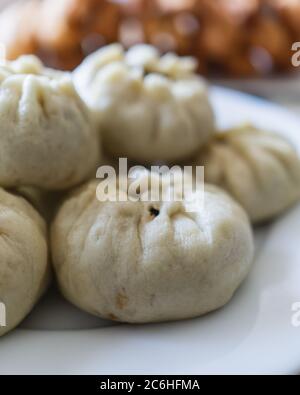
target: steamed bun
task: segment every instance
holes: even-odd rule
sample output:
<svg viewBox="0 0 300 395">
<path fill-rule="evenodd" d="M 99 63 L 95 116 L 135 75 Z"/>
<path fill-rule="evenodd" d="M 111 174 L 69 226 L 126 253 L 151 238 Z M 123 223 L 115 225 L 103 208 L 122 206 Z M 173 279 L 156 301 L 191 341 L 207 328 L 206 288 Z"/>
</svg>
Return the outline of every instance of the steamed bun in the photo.
<svg viewBox="0 0 300 395">
<path fill-rule="evenodd" d="M 0 185 L 7 187 L 15 187 L 26 185 L 49 189 L 65 189 L 75 185 L 87 179 L 96 168 L 99 158 L 99 137 L 96 132 L 94 122 L 89 111 L 76 93 L 70 76 L 66 73 L 52 71 L 44 68 L 38 59 L 32 56 L 25 56 L 14 62 L 5 62 L 0 65 Z"/>
<path fill-rule="evenodd" d="M 80 66 L 74 71 L 74 82 L 78 92 L 86 103 L 97 115 L 103 135 L 105 150 L 114 157 L 124 157 L 141 162 L 165 161 L 170 162 L 186 158 L 192 154 L 211 138 L 214 127 L 214 116 L 208 97 L 206 85 L 203 79 L 195 74 L 197 64 L 193 58 L 179 57 L 170 53 L 160 57 L 159 53 L 154 47 L 146 45 L 138 45 L 125 52 L 121 45 L 113 44 L 99 50 L 86 58 Z"/>
<path fill-rule="evenodd" d="M 105 202 L 97 200 L 96 195 L 97 183 L 93 181 L 75 192 L 61 207 L 53 224 L 51 234 L 54 266 L 61 291 L 68 300 L 83 310 L 106 319 L 134 323 L 156 322 L 182 319 L 199 316 L 222 306 L 228 302 L 237 288 L 245 278 L 251 266 L 253 255 L 253 245 L 252 232 L 248 218 L 242 208 L 217 187 L 206 185 L 204 195 L 204 207 L 199 203 L 196 197 L 190 196 L 182 201 L 130 202 Z M 190 205 L 196 208 L 195 213 L 189 210 Z"/>
<path fill-rule="evenodd" d="M 46 222 L 46 224 L 50 223 L 53 218 L 55 214 L 57 209 L 64 198 L 67 192 L 65 191 L 48 191 L 40 189 L 33 187 L 20 187 L 8 190 L 9 192 L 22 197 L 30 203 L 38 212 Z"/>
<path fill-rule="evenodd" d="M 296 151 L 290 143 L 278 135 L 256 129 L 250 125 L 246 125 L 229 131 L 218 134 L 211 144 L 200 152 L 195 164 L 205 166 L 205 180 L 210 183 L 215 184 L 223 188 L 233 196 L 244 208 L 253 222 L 268 220 L 280 214 L 300 199 L 300 160 Z"/>
<path fill-rule="evenodd" d="M 46 289 L 49 279 L 49 272 L 46 227 L 44 222 L 40 216 L 31 205 L 21 198 L 0 189 L 0 225 L 1 229 L 0 240 L 0 303 L 5 304 L 6 316 L 6 327 L 0 327 L 0 336 L 11 330 L 19 324 L 31 310 L 41 295 Z"/>
</svg>

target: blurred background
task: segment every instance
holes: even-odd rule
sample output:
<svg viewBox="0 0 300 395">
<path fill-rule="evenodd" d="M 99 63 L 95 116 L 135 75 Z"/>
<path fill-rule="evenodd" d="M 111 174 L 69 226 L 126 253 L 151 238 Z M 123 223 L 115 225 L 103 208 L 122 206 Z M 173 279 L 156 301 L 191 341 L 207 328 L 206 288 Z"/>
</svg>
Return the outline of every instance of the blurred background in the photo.
<svg viewBox="0 0 300 395">
<path fill-rule="evenodd" d="M 163 52 L 172 51 L 182 55 L 191 55 L 197 57 L 199 64 L 199 72 L 215 83 L 232 87 L 271 99 L 287 106 L 300 114 L 300 67 L 293 67 L 291 60 L 293 54 L 292 47 L 293 43 L 300 42 L 300 0 L 21 0 L 17 1 L 0 0 L 0 43 L 5 44 L 7 57 L 12 60 L 22 54 L 33 53 L 39 56 L 45 64 L 51 67 L 67 70 L 72 70 L 89 54 L 98 48 L 109 43 L 120 41 L 127 47 L 140 42 L 146 42 L 155 45 Z"/>
</svg>

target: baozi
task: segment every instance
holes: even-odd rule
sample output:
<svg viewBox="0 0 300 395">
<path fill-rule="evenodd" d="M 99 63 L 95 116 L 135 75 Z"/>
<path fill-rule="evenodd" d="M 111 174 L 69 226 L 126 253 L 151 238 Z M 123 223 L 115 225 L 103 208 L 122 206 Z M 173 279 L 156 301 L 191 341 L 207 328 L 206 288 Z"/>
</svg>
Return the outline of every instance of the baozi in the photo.
<svg viewBox="0 0 300 395">
<path fill-rule="evenodd" d="M 51 71 L 47 69 L 43 70 L 41 63 L 35 57 L 27 56 L 13 62 L 5 62 L 0 65 L 0 185 L 5 187 L 32 186 L 48 189 L 66 189 L 88 179 L 91 173 L 95 172 L 100 155 L 99 137 L 96 132 L 94 122 L 89 111 L 76 93 L 70 76 L 66 73 Z"/>
<path fill-rule="evenodd" d="M 46 228 L 44 221 L 31 205 L 24 199 L 9 193 L 0 188 L 0 225 L 1 229 L 0 240 L 0 300 L 1 306 L 5 306 L 5 320 L 6 326 L 0 326 L 0 336 L 15 328 L 25 317 L 31 310 L 39 298 L 46 289 L 48 284 L 50 271 L 48 261 L 48 252 Z"/>
<path fill-rule="evenodd" d="M 121 45 L 113 44 L 97 51 L 86 58 L 73 74 L 75 86 L 83 99 L 96 115 L 103 133 L 104 149 L 113 157 L 125 157 L 142 163 L 160 161 L 169 162 L 187 158 L 209 140 L 214 130 L 214 116 L 208 97 L 206 85 L 203 79 L 196 75 L 196 62 L 193 58 L 185 57 L 180 58 L 174 54 L 167 54 L 161 57 L 158 51 L 154 47 L 147 45 L 137 45 L 125 52 Z"/>
<path fill-rule="evenodd" d="M 298 154 L 291 144 L 282 137 L 273 133 L 269 133 L 255 128 L 250 125 L 245 125 L 229 131 L 217 134 L 212 143 L 200 152 L 195 162 L 196 165 L 203 165 L 205 169 L 205 180 L 210 183 L 215 184 L 223 188 L 235 198 L 244 208 L 254 223 L 270 219 L 280 214 L 300 199 L 300 160 Z"/>
<path fill-rule="evenodd" d="M 93 181 L 78 190 L 62 205 L 52 226 L 51 239 L 54 266 L 61 291 L 67 299 L 83 310 L 106 319 L 134 323 L 158 322 L 196 317 L 222 306 L 228 302 L 237 288 L 245 278 L 251 266 L 253 255 L 253 237 L 248 218 L 243 209 L 226 194 L 217 187 L 206 185 L 204 195 L 204 206 L 191 196 L 183 201 L 164 201 L 148 202 L 140 200 L 136 202 L 103 202 L 96 198 L 97 182 Z M 197 208 L 194 213 L 187 209 L 190 203 Z"/>
<path fill-rule="evenodd" d="M 22 197 L 30 203 L 38 212 L 46 222 L 47 224 L 51 222 L 55 213 L 61 202 L 64 198 L 67 192 L 65 191 L 48 191 L 40 189 L 33 187 L 20 187 L 9 190 L 9 192 Z"/>
</svg>

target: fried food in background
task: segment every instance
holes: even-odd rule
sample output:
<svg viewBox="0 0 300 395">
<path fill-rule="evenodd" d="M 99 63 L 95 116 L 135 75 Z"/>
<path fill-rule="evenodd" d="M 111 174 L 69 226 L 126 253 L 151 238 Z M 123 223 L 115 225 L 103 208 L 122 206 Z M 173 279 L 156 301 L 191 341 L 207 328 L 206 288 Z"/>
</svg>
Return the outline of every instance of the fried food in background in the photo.
<svg viewBox="0 0 300 395">
<path fill-rule="evenodd" d="M 167 13 L 168 12 L 192 11 L 197 7 L 198 0 L 154 0 L 153 3 L 162 11 Z"/>
<path fill-rule="evenodd" d="M 88 38 L 90 34 L 102 36 L 100 37 L 102 45 L 117 39 L 117 26 L 119 22 L 119 14 L 117 6 L 105 0 L 63 0 L 46 0 L 41 3 L 39 16 L 40 20 L 37 32 L 37 38 L 40 45 L 44 48 L 48 48 L 60 50 L 69 50 L 73 47 L 74 48 Z"/>
<path fill-rule="evenodd" d="M 287 17 L 288 13 L 297 14 L 295 4 L 288 0 L 283 8 L 283 0 L 155 0 L 156 9 L 150 15 L 145 13 L 141 17 L 143 22 L 145 41 L 157 46 L 162 50 L 173 50 L 182 55 L 195 55 L 199 61 L 201 73 L 222 74 L 238 76 L 264 75 L 279 71 L 284 71 L 291 68 L 290 51 L 291 46 L 297 37 L 293 28 Z M 300 11 L 294 18 L 300 27 Z M 298 36 L 300 38 L 300 28 Z"/>
<path fill-rule="evenodd" d="M 197 19 L 191 14 L 178 14 L 171 17 L 164 15 L 158 19 L 154 17 L 145 19 L 144 24 L 144 29 L 146 41 L 153 45 L 154 45 L 164 52 L 174 51 L 181 55 L 190 54 L 192 53 L 198 32 L 199 25 Z"/>
<path fill-rule="evenodd" d="M 14 59 L 23 54 L 36 53 L 35 32 L 37 21 L 36 16 L 39 10 L 39 0 L 31 0 L 33 1 L 21 2 L 13 4 L 4 9 L 4 10 L 0 15 L 0 43 L 4 45 L 6 49 L 6 54 L 9 59 Z"/>
<path fill-rule="evenodd" d="M 300 2 L 296 0 L 269 0 L 270 5 L 278 12 L 280 17 L 283 21 L 292 31 L 296 36 L 299 40 L 300 32 Z"/>
<path fill-rule="evenodd" d="M 272 58 L 274 62 L 280 66 L 287 67 L 290 63 L 290 50 L 291 46 L 290 41 L 290 37 L 286 29 L 279 22 L 275 20 L 270 17 L 258 17 L 250 30 L 249 39 L 250 44 L 253 48 L 257 47 L 265 49 L 269 53 Z"/>
<path fill-rule="evenodd" d="M 46 0 L 41 3 L 40 10 L 40 22 L 37 29 L 36 34 L 39 50 L 38 54 L 51 66 L 69 70 L 74 68 L 81 62 L 84 57 L 100 47 L 118 39 L 118 30 L 120 13 L 119 7 L 104 0 L 87 0 L 83 1 L 77 0 Z"/>
<path fill-rule="evenodd" d="M 164 52 L 173 51 L 181 55 L 193 55 L 199 60 L 199 72 L 217 75 L 231 75 L 235 76 L 264 75 L 291 69 L 291 47 L 293 42 L 300 41 L 300 3 L 292 0 L 112 0 L 31 0 L 26 4 L 11 5 L 0 17 L 0 39 L 7 47 L 7 56 L 12 59 L 23 53 L 37 53 L 48 66 L 69 70 L 74 69 L 87 55 L 106 44 L 119 41 L 126 47 L 142 42 L 146 42 L 156 46 Z"/>
<path fill-rule="evenodd" d="M 14 59 L 23 54 L 31 53 L 36 54 L 49 66 L 69 70 L 75 68 L 83 59 L 87 55 L 101 46 L 118 40 L 118 29 L 120 21 L 120 7 L 105 0 L 49 0 L 20 2 L 7 7 L 0 16 L 0 42 L 6 46 L 7 59 Z"/>
<path fill-rule="evenodd" d="M 72 47 L 65 50 L 60 50 L 49 48 L 43 48 L 39 47 L 36 52 L 37 56 L 44 61 L 45 65 L 49 67 L 61 70 L 72 70 L 77 67 L 77 65 L 81 63 L 84 58 L 84 56 L 80 45 L 75 46 L 77 47 Z"/>
</svg>

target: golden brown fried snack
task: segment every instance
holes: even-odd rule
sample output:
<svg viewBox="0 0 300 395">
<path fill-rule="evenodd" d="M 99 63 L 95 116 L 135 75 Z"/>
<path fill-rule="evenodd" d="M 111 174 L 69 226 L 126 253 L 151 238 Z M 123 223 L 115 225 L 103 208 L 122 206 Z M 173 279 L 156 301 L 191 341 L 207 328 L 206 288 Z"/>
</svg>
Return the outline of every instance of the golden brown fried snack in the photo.
<svg viewBox="0 0 300 395">
<path fill-rule="evenodd" d="M 199 15 L 205 16 L 208 19 L 213 19 L 226 20 L 231 23 L 236 24 L 240 24 L 244 23 L 251 17 L 256 14 L 259 10 L 260 5 L 262 1 L 260 0 L 213 0 L 215 1 L 207 0 L 196 1 L 195 10 Z"/>
<path fill-rule="evenodd" d="M 269 0 L 250 0 L 246 1 L 220 0 L 211 1 L 203 0 L 197 3 L 201 29 L 196 50 L 197 55 L 205 58 L 206 62 L 215 64 L 224 71 L 236 76 L 259 75 L 269 74 L 274 71 L 288 69 L 290 65 L 290 49 L 293 39 L 288 26 L 280 19 L 277 11 L 270 7 Z"/>
<path fill-rule="evenodd" d="M 204 24 L 204 28 L 199 33 L 197 44 L 197 52 L 204 52 L 207 60 L 215 62 L 223 62 L 227 60 L 235 50 L 241 46 L 243 41 L 243 36 L 242 32 L 239 32 L 239 28 L 240 27 L 225 20 L 213 20 L 210 22 Z"/>
<path fill-rule="evenodd" d="M 197 20 L 192 14 L 186 13 L 179 13 L 177 14 L 161 16 L 159 19 L 155 17 L 144 20 L 144 34 L 146 42 L 150 43 L 158 48 L 163 52 L 174 51 L 181 55 L 192 54 L 199 27 L 199 24 Z"/>
<path fill-rule="evenodd" d="M 279 15 L 282 19 L 296 36 L 299 40 L 300 36 L 300 4 L 299 0 L 298 2 L 294 0 L 269 0 L 270 5 L 277 11 Z"/>
<path fill-rule="evenodd" d="M 43 61 L 48 67 L 66 71 L 72 70 L 80 64 L 84 57 L 82 49 L 80 45 L 75 46 L 77 47 L 72 47 L 65 50 L 60 50 L 48 48 L 44 49 L 40 47 L 37 49 L 36 53 Z"/>
<path fill-rule="evenodd" d="M 268 53 L 279 68 L 284 67 L 288 67 L 290 64 L 290 58 L 291 38 L 287 30 L 281 23 L 270 16 L 262 16 L 257 18 L 249 32 L 249 38 L 250 46 L 254 48 L 262 48 Z"/>
<path fill-rule="evenodd" d="M 38 42 L 44 48 L 48 48 L 58 50 L 69 50 L 82 42 L 90 35 L 100 35 L 104 37 L 106 42 L 114 41 L 117 39 L 119 16 L 119 9 L 116 5 L 105 0 L 63 0 L 45 0 L 41 3 L 40 16 L 40 20 L 37 32 Z"/>
<path fill-rule="evenodd" d="M 187 11 L 191 11 L 195 10 L 195 7 L 197 7 L 198 0 L 155 0 L 152 2 L 157 4 L 155 5 L 163 12 L 176 12 Z"/>
<path fill-rule="evenodd" d="M 37 53 L 48 66 L 70 70 L 75 68 L 87 55 L 106 44 L 119 41 L 127 48 L 137 43 L 146 42 L 156 46 L 163 52 L 174 51 L 181 55 L 189 55 L 196 56 L 201 66 L 200 71 L 229 73 L 235 75 L 263 75 L 275 71 L 290 69 L 290 49 L 293 41 L 300 41 L 300 1 L 288 0 L 131 0 L 116 2 L 108 0 L 39 0 L 29 0 L 26 6 L 22 4 L 8 8 L 0 18 L 0 41 L 6 45 L 9 59 L 24 53 Z"/>
<path fill-rule="evenodd" d="M 120 21 L 120 7 L 106 0 L 32 0 L 28 2 L 20 2 L 6 8 L 0 15 L 0 42 L 5 45 L 8 59 L 14 59 L 23 54 L 38 54 L 47 65 L 68 70 L 76 67 L 87 54 L 108 43 L 117 41 Z"/>
<path fill-rule="evenodd" d="M 203 0 L 197 3 L 197 11 L 199 15 L 202 28 L 199 33 L 198 44 L 197 50 L 205 53 L 208 61 L 225 63 L 228 59 L 233 57 L 236 53 L 240 53 L 241 49 L 245 47 L 246 32 L 244 27 L 252 16 L 258 11 L 259 4 L 259 0 L 251 0 L 247 1 L 243 0 L 217 0 L 213 1 Z"/>
<path fill-rule="evenodd" d="M 23 54 L 27 54 L 34 53 L 36 49 L 36 44 L 34 35 L 39 7 L 39 1 L 35 0 L 33 0 L 26 2 L 21 2 L 15 3 L 7 7 L 0 15 L 0 43 L 4 44 L 7 58 L 12 60 Z"/>
<path fill-rule="evenodd" d="M 228 58 L 226 63 L 224 66 L 226 73 L 232 76 L 243 77 L 260 75 L 265 74 L 261 69 L 269 70 L 266 73 L 271 71 L 268 69 L 273 67 L 273 62 L 269 60 L 266 66 L 265 59 L 261 59 L 257 60 L 257 65 L 252 58 L 251 53 L 247 52 L 241 52 L 239 53 L 235 53 L 232 57 Z M 260 66 L 261 63 L 261 68 Z"/>
<path fill-rule="evenodd" d="M 37 29 L 36 34 L 38 45 L 37 53 L 47 65 L 65 70 L 72 70 L 82 61 L 84 57 L 105 44 L 118 40 L 118 28 L 120 20 L 120 11 L 118 6 L 105 0 L 88 0 L 84 1 L 76 0 L 45 0 L 41 3 L 40 16 L 40 22 Z"/>
<path fill-rule="evenodd" d="M 120 5 L 121 3 L 122 15 L 125 16 L 139 16 L 152 14 L 158 10 L 158 6 L 157 5 L 156 0 L 127 0 L 123 1 L 121 0 Z"/>
</svg>

